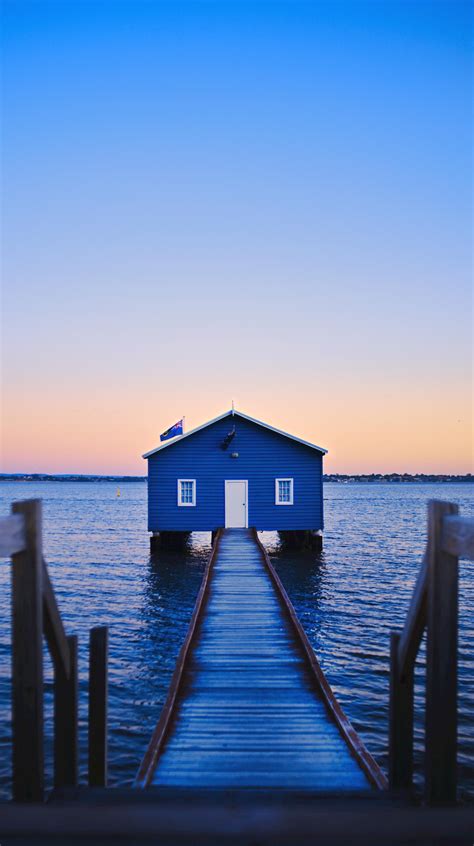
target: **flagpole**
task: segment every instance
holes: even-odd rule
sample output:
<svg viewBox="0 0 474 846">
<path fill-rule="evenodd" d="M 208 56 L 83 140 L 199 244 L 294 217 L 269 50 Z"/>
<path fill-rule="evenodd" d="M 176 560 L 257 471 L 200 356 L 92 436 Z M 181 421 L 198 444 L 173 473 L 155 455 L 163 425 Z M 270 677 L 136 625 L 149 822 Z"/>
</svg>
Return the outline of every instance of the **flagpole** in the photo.
<svg viewBox="0 0 474 846">
<path fill-rule="evenodd" d="M 185 417 L 183 414 L 182 420 L 183 426 L 182 424 L 183 431 L 183 435 L 185 432 Z"/>
</svg>

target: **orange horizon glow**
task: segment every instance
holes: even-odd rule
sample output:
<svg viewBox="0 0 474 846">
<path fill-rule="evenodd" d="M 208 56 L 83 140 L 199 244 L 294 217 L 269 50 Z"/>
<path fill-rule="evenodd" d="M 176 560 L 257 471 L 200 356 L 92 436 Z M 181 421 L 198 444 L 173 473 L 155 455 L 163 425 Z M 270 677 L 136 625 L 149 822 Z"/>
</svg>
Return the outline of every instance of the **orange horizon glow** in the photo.
<svg viewBox="0 0 474 846">
<path fill-rule="evenodd" d="M 410 397 L 401 414 L 400 397 L 367 397 L 356 404 L 354 395 L 347 391 L 344 395 L 321 398 L 311 406 L 306 400 L 283 403 L 281 408 L 279 399 L 251 397 L 246 403 L 235 403 L 236 409 L 282 430 L 329 449 L 324 461 L 325 472 L 354 474 L 375 473 L 446 473 L 463 475 L 473 471 L 472 430 L 468 403 L 454 414 L 445 391 L 445 403 L 440 407 L 436 397 Z M 17 396 L 3 422 L 1 466 L 2 472 L 118 474 L 145 475 L 147 466 L 141 455 L 158 445 L 160 433 L 186 413 L 186 432 L 229 410 L 231 402 L 219 405 L 193 396 L 186 405 L 172 397 L 166 410 L 155 398 L 137 392 L 126 404 L 118 397 L 103 397 L 87 407 L 86 402 L 59 403 L 51 398 L 48 403 L 34 402 L 34 421 L 29 406 Z"/>
</svg>

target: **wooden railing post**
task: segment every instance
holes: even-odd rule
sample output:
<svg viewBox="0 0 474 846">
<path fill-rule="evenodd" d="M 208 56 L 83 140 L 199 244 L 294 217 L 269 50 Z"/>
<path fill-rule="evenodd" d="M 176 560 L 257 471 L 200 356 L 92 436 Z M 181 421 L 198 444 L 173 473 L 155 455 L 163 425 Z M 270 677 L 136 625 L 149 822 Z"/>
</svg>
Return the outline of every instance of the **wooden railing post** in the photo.
<svg viewBox="0 0 474 846">
<path fill-rule="evenodd" d="M 67 641 L 69 649 L 69 676 L 65 671 L 63 666 L 59 662 L 55 669 L 54 696 L 54 719 L 55 723 L 54 740 L 54 779 L 55 787 L 74 786 L 78 785 L 78 641 L 77 636 L 68 636 Z"/>
<path fill-rule="evenodd" d="M 433 501 L 429 503 L 429 540 L 427 635 L 426 718 L 425 788 L 427 801 L 432 805 L 456 802 L 457 692 L 457 625 L 458 603 L 458 559 L 442 549 L 443 517 L 458 513 L 458 508 L 455 504 Z"/>
<path fill-rule="evenodd" d="M 40 500 L 32 500 L 12 504 L 13 513 L 23 515 L 25 521 L 26 547 L 12 556 L 12 704 L 13 746 L 12 767 L 13 799 L 17 801 L 43 801 L 44 795 L 43 701 L 42 590 L 42 510 Z"/>
<path fill-rule="evenodd" d="M 89 738 L 88 761 L 89 785 L 99 787 L 107 787 L 107 746 L 108 688 L 108 627 L 94 627 L 90 633 L 89 678 Z"/>
<path fill-rule="evenodd" d="M 67 637 L 42 551 L 42 508 L 40 499 L 13 503 L 11 517 L 0 518 L 0 554 L 12 557 L 12 766 L 13 800 L 42 802 L 44 798 L 43 634 L 54 664 L 54 782 L 56 787 L 78 785 L 78 704 L 79 692 L 78 669 L 78 643 L 76 635 Z M 89 738 L 89 784 L 107 786 L 107 687 L 108 631 L 105 626 L 92 629 L 90 637 Z"/>
<path fill-rule="evenodd" d="M 413 714 L 414 692 L 414 671 L 412 667 L 406 671 L 405 675 L 401 675 L 399 661 L 399 645 L 401 637 L 399 633 L 392 632 L 390 644 L 390 701 L 389 724 L 389 783 L 391 789 L 410 789 L 412 785 L 413 765 Z"/>
</svg>

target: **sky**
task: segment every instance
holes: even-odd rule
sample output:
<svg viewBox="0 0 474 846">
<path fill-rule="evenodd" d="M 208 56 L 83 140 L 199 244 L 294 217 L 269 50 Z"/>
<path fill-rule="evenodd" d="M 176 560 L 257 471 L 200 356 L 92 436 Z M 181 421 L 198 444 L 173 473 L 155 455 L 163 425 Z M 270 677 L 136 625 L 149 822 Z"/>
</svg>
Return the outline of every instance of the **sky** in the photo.
<svg viewBox="0 0 474 846">
<path fill-rule="evenodd" d="M 79 0 L 59 2 L 3 0 L 3 26 L 1 470 L 7 472 L 145 473 L 141 454 L 159 444 L 159 434 L 185 414 L 188 430 L 234 406 L 250 415 L 327 448 L 326 472 L 472 472 L 472 408 L 471 25 L 471 4 L 452 0 L 388 2 L 230 1 Z"/>
</svg>

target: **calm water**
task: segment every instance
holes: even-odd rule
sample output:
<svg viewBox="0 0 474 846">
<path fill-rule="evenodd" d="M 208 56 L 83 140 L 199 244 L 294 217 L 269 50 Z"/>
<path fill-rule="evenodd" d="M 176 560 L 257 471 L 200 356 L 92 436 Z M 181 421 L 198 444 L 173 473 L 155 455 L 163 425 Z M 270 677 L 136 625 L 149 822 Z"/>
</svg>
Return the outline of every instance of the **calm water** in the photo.
<svg viewBox="0 0 474 846">
<path fill-rule="evenodd" d="M 81 777 L 85 776 L 87 693 L 87 644 L 89 627 L 103 623 L 110 626 L 110 784 L 125 785 L 133 779 L 164 699 L 175 660 L 188 625 L 210 547 L 208 534 L 196 534 L 186 556 L 169 554 L 150 559 L 146 520 L 146 483 L 123 484 L 119 499 L 115 483 L 1 483 L 0 488 L 0 514 L 8 513 L 11 500 L 40 496 L 44 504 L 45 554 L 67 630 L 80 636 Z M 402 626 L 425 544 L 426 502 L 430 497 L 458 502 L 465 514 L 473 514 L 474 489 L 466 485 L 389 485 L 327 484 L 325 549 L 321 556 L 283 552 L 274 533 L 262 535 L 336 695 L 381 767 L 387 768 L 388 648 L 390 627 Z M 460 611 L 460 782 L 464 796 L 474 799 L 474 631 L 471 612 L 474 605 L 474 563 L 461 562 Z M 10 584 L 8 562 L 0 564 L 1 609 L 0 634 L 0 797 L 9 797 L 10 681 Z M 423 653 L 417 670 L 417 768 L 421 766 Z M 51 733 L 52 722 L 51 665 L 47 659 L 46 710 L 48 738 L 47 759 L 51 773 Z"/>
</svg>

